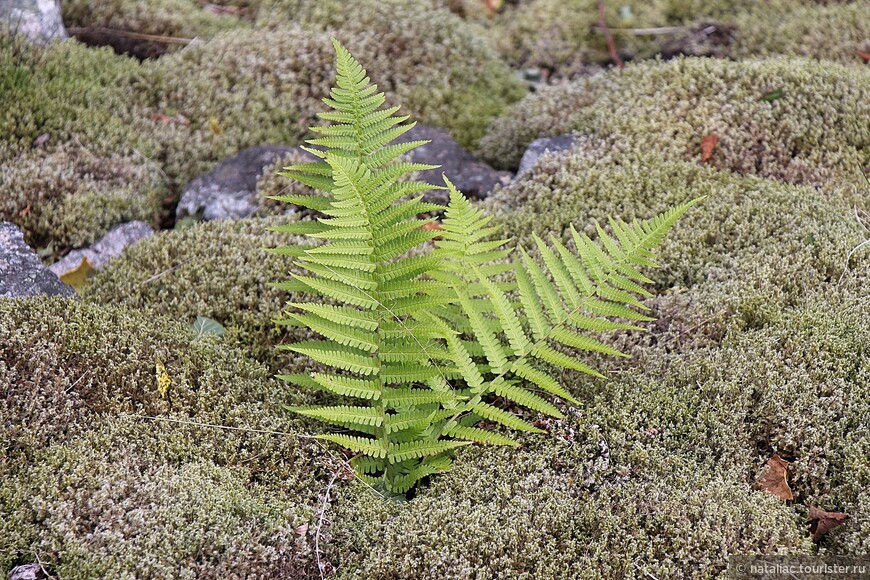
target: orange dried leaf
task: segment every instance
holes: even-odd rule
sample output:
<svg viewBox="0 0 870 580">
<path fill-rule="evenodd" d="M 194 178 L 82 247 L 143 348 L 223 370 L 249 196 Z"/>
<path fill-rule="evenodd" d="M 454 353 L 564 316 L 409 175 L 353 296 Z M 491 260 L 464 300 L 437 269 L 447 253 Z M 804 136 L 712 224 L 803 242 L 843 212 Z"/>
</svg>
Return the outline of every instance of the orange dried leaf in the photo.
<svg viewBox="0 0 870 580">
<path fill-rule="evenodd" d="M 714 134 L 709 134 L 703 138 L 701 145 L 702 156 L 701 158 L 702 162 L 708 161 L 712 156 L 714 150 L 719 140 L 718 135 Z"/>
<path fill-rule="evenodd" d="M 787 468 L 790 463 L 782 459 L 777 454 L 769 459 L 762 472 L 757 482 L 757 486 L 761 489 L 768 492 L 785 501 L 790 501 L 795 499 L 787 481 Z"/>
<path fill-rule="evenodd" d="M 440 223 L 436 222 L 433 222 L 425 224 L 421 227 L 421 229 L 428 230 L 442 230 L 444 229 L 442 225 Z"/>
<path fill-rule="evenodd" d="M 850 517 L 847 514 L 835 512 L 829 512 L 810 506 L 808 512 L 808 517 L 810 520 L 810 531 L 813 541 L 818 543 L 825 535 L 833 529 L 842 524 Z"/>
<path fill-rule="evenodd" d="M 505 0 L 482 0 L 485 8 L 489 14 L 493 15 L 499 12 L 503 6 Z"/>
</svg>

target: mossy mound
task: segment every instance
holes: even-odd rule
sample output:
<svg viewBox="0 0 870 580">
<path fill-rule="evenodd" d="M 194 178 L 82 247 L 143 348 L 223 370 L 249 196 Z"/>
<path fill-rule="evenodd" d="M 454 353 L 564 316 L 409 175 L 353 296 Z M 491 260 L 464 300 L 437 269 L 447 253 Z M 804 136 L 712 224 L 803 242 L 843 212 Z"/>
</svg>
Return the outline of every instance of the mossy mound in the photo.
<svg viewBox="0 0 870 580">
<path fill-rule="evenodd" d="M 381 90 L 412 113 L 414 120 L 448 130 L 461 145 L 470 149 L 476 146 L 490 118 L 524 95 L 525 89 L 489 43 L 483 30 L 442 8 L 437 8 L 425 0 L 366 0 L 350 3 L 339 0 L 263 0 L 258 23 L 267 26 L 280 26 L 287 22 L 297 22 L 308 28 L 326 31 L 340 40 L 369 71 Z M 280 40 L 286 54 L 298 40 Z M 331 72 L 331 59 L 322 65 Z M 313 71 L 324 70 L 312 64 Z M 328 83 L 331 75 L 325 74 Z"/>
<path fill-rule="evenodd" d="M 647 62 L 561 86 L 547 87 L 517 104 L 494 122 L 480 145 L 483 158 L 499 167 L 515 167 L 527 145 L 536 138 L 572 132 L 600 136 L 624 151 L 658 151 L 672 159 L 701 160 L 703 138 L 714 133 L 719 138 L 708 163 L 714 167 L 796 183 L 822 185 L 837 179 L 862 180 L 860 172 L 870 151 L 870 103 L 866 98 L 866 88 L 870 82 L 870 71 L 861 67 L 849 67 L 803 59 L 776 59 L 736 62 L 712 59 L 682 58 L 667 62 Z"/>
<path fill-rule="evenodd" d="M 822 301 L 791 311 L 770 328 L 740 332 L 721 348 L 672 356 L 661 353 L 642 375 L 635 371 L 616 373 L 611 380 L 595 381 L 569 373 L 563 378 L 583 402 L 563 420 L 541 422 L 550 435 L 524 438 L 522 450 L 471 449 L 461 452 L 453 472 L 439 477 L 407 505 L 386 505 L 362 487 L 352 490 L 338 503 L 332 528 L 334 559 L 345 563 L 346 577 L 492 578 L 505 577 L 550 578 L 566 575 L 594 578 L 649 575 L 671 578 L 708 577 L 723 573 L 729 554 L 815 554 L 805 523 L 807 506 L 849 513 L 851 520 L 822 539 L 821 553 L 860 557 L 867 544 L 868 428 L 870 413 L 870 301 L 865 297 L 837 303 Z M 791 461 L 788 479 L 796 497 L 791 506 L 754 486 L 764 464 L 775 452 Z"/>
<path fill-rule="evenodd" d="M 595 2 L 588 0 L 533 0 L 509 7 L 498 18 L 489 33 L 494 43 L 507 60 L 519 68 L 541 67 L 562 78 L 573 77 L 592 67 L 611 63 L 606 40 L 599 27 L 600 15 Z M 606 4 L 607 24 L 614 28 L 640 28 L 661 27 L 669 24 L 665 2 L 657 0 L 652 2 L 636 1 Z M 658 38 L 627 35 L 618 37 L 618 52 L 626 59 L 650 56 L 659 42 Z"/>
<path fill-rule="evenodd" d="M 140 123 L 148 116 L 135 106 L 146 84 L 141 68 L 134 59 L 118 56 L 109 49 L 93 49 L 75 41 L 36 46 L 27 43 L 24 39 L 0 34 L 0 134 L 2 142 L 14 150 L 29 150 L 41 136 L 50 144 L 79 141 L 99 154 L 128 152 L 133 148 L 149 158 L 156 151 L 149 136 Z"/>
<path fill-rule="evenodd" d="M 605 224 L 608 216 L 643 219 L 699 196 L 708 196 L 684 218 L 668 236 L 659 252 L 661 268 L 650 273 L 659 296 L 649 301 L 659 319 L 650 334 L 628 335 L 626 347 L 664 341 L 679 349 L 694 345 L 717 344 L 729 329 L 764 326 L 777 318 L 782 308 L 799 304 L 805 297 L 818 293 L 861 294 L 870 282 L 870 254 L 860 251 L 848 261 L 849 252 L 868 236 L 850 208 L 814 190 L 751 177 L 740 177 L 687 162 L 665 161 L 653 154 L 630 154 L 608 149 L 603 143 L 591 139 L 567 154 L 542 158 L 529 174 L 491 196 L 485 205 L 498 214 L 498 219 L 518 243 L 533 247 L 531 232 L 552 233 L 566 240 L 569 223 L 595 238 L 594 219 Z"/>
<path fill-rule="evenodd" d="M 861 64 L 856 50 L 867 51 L 868 31 L 865 15 L 870 5 L 864 0 L 857 2 L 818 2 L 814 0 L 774 0 L 763 2 L 700 2 L 693 0 L 657 0 L 648 2 L 624 2 L 618 5 L 605 4 L 606 22 L 613 38 L 616 50 L 623 60 L 636 60 L 660 54 L 671 56 L 678 54 L 740 58 L 781 55 L 806 56 L 849 64 Z M 486 26 L 494 43 L 509 62 L 517 68 L 540 67 L 556 78 L 572 78 L 601 66 L 614 64 L 600 26 L 600 15 L 596 2 L 589 0 L 530 0 L 511 4 L 494 18 L 481 13 L 480 2 L 477 11 L 468 10 L 458 1 L 453 10 L 468 15 Z M 712 37 L 700 31 L 711 25 L 715 27 Z"/>
<path fill-rule="evenodd" d="M 268 376 L 267 370 L 213 338 L 196 339 L 187 327 L 150 314 L 63 300 L 25 299 L 0 301 L 0 384 L 6 394 L 0 404 L 0 507 L 0 571 L 6 573 L 13 564 L 33 561 L 37 555 L 52 571 L 66 578 L 119 577 L 216 577 L 230 574 L 281 577 L 301 575 L 312 568 L 310 535 L 293 529 L 311 521 L 324 475 L 322 446 L 292 435 L 306 429 L 280 407 L 304 401 Z M 172 381 L 164 398 L 159 391 L 154 361 L 161 361 Z M 228 430 L 192 425 L 190 421 L 236 428 Z"/>
<path fill-rule="evenodd" d="M 870 9 L 870 1 L 858 0 L 853 2 L 811 3 L 790 3 L 786 10 L 774 3 L 760 2 L 751 10 L 737 14 L 733 21 L 733 43 L 728 54 L 734 58 L 754 58 L 777 55 L 788 55 L 809 57 L 846 64 L 860 65 L 865 62 L 856 51 L 870 52 L 870 20 L 866 17 Z"/>
<path fill-rule="evenodd" d="M 92 243 L 115 225 L 132 220 L 155 222 L 161 212 L 161 204 L 167 192 L 163 176 L 156 165 L 138 157 L 113 155 L 96 155 L 82 145 L 70 144 L 45 149 L 41 148 L 18 154 L 0 153 L 0 160 L 5 160 L 0 177 L 0 191 L 5 192 L 0 201 L 0 220 L 16 223 L 24 232 L 26 241 L 33 247 L 50 247 L 54 255 L 68 248 L 79 247 Z"/>
<path fill-rule="evenodd" d="M 124 34 L 129 32 L 160 37 L 169 37 L 183 41 L 198 37 L 208 38 L 219 32 L 245 25 L 239 17 L 244 13 L 239 10 L 235 16 L 232 9 L 221 11 L 219 3 L 212 3 L 212 11 L 196 0 L 151 0 L 144 2 L 133 0 L 102 0 L 98 2 L 83 0 L 73 0 L 62 3 L 62 14 L 65 26 L 79 38 L 91 44 L 109 45 L 119 52 L 126 53 L 142 58 L 156 57 L 183 45 L 168 40 L 150 39 Z"/>
<path fill-rule="evenodd" d="M 169 314 L 180 322 L 190 325 L 198 315 L 213 319 L 226 326 L 225 340 L 237 345 L 257 359 L 278 365 L 275 345 L 290 339 L 286 331 L 273 322 L 292 295 L 270 287 L 270 283 L 288 280 L 290 260 L 286 257 L 270 253 L 264 250 L 300 241 L 282 234 L 270 233 L 265 228 L 282 222 L 248 219 L 236 221 L 201 222 L 190 228 L 162 232 L 129 248 L 122 258 L 113 261 L 97 274 L 84 293 L 84 300 L 102 304 L 117 304 L 136 310 Z"/>
</svg>

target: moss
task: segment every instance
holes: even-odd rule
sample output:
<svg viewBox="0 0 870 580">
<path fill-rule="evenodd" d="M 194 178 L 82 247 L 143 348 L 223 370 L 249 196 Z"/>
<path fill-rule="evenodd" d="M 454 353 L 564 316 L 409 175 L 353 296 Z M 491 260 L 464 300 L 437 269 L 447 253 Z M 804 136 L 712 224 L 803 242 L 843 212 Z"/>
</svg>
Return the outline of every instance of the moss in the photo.
<svg viewBox="0 0 870 580">
<path fill-rule="evenodd" d="M 267 370 L 215 339 L 195 339 L 187 327 L 147 313 L 64 300 L 30 299 L 0 302 L 0 384 L 6 394 L 0 404 L 0 570 L 7 571 L 17 561 L 32 561 L 34 552 L 62 577 L 129 576 L 215 577 L 228 574 L 285 576 L 311 570 L 309 538 L 293 529 L 311 519 L 323 473 L 319 458 L 324 451 L 312 441 L 263 432 L 299 433 L 304 427 L 281 409 L 282 404 L 304 402 L 268 376 Z M 162 361 L 172 380 L 166 399 L 156 389 L 155 359 Z M 240 430 L 225 430 L 140 418 L 145 416 L 230 426 Z"/>
<path fill-rule="evenodd" d="M 222 221 L 197 224 L 192 228 L 162 232 L 133 246 L 119 259 L 112 262 L 97 275 L 84 294 L 84 300 L 98 303 L 123 305 L 132 309 L 169 314 L 173 319 L 189 324 L 199 315 L 217 320 L 227 328 L 226 340 L 238 345 L 256 358 L 277 365 L 275 345 L 289 339 L 286 331 L 276 326 L 273 321 L 291 295 L 271 288 L 270 283 L 288 280 L 289 261 L 286 257 L 268 253 L 263 249 L 295 242 L 284 235 L 266 232 L 266 227 L 279 222 L 248 219 L 237 221 Z"/>
<path fill-rule="evenodd" d="M 595 2 L 591 0 L 534 0 L 508 8 L 498 19 L 498 24 L 490 29 L 493 41 L 505 57 L 515 66 L 521 68 L 542 67 L 562 78 L 569 78 L 583 72 L 591 65 L 602 65 L 611 63 L 605 36 L 598 30 L 600 16 Z M 607 5 L 607 23 L 612 28 L 646 28 L 668 25 L 665 11 L 666 2 L 657 0 L 653 2 L 636 1 Z M 621 56 L 628 59 L 652 55 L 658 41 L 653 37 L 620 36 L 618 46 Z"/>
<path fill-rule="evenodd" d="M 722 348 L 669 355 L 659 351 L 643 371 L 621 371 L 604 382 L 566 372 L 562 380 L 582 400 L 578 409 L 568 409 L 567 419 L 541 421 L 549 436 L 527 436 L 520 450 L 472 449 L 460 452 L 454 471 L 438 478 L 407 505 L 387 505 L 361 487 L 345 491 L 333 520 L 331 549 L 344 566 L 344 577 L 496 578 L 501 577 L 552 578 L 570 572 L 578 577 L 620 577 L 644 573 L 667 578 L 693 578 L 719 575 L 731 554 L 816 554 L 804 525 L 807 505 L 850 513 L 852 520 L 823 539 L 820 553 L 860 557 L 867 544 L 868 437 L 870 352 L 870 299 L 818 300 L 785 313 L 769 328 L 738 331 Z M 766 460 L 776 452 L 793 461 L 788 477 L 798 505 L 790 506 L 753 486 Z"/>
<path fill-rule="evenodd" d="M 570 374 L 562 378 L 581 396 L 582 406 L 569 412 L 568 419 L 542 422 L 549 434 L 524 438 L 522 450 L 474 449 L 460 453 L 453 471 L 439 478 L 407 505 L 389 507 L 363 488 L 351 492 L 336 506 L 331 545 L 344 564 L 345 577 L 494 578 L 506 577 L 547 578 L 570 576 L 582 578 L 621 577 L 644 573 L 667 578 L 702 578 L 721 572 L 730 554 L 810 553 L 810 543 L 793 511 L 771 496 L 752 489 L 752 470 L 757 457 L 734 432 L 732 422 L 700 405 L 697 385 L 669 388 L 659 382 L 632 375 L 590 385 Z M 724 454 L 740 464 L 722 462 Z"/>
<path fill-rule="evenodd" d="M 308 28 L 325 30 L 337 37 L 372 74 L 380 89 L 411 112 L 416 121 L 447 129 L 459 143 L 468 149 L 476 146 L 490 118 L 499 113 L 510 103 L 522 97 L 524 88 L 486 40 L 483 30 L 442 9 L 435 8 L 427 0 L 366 0 L 357 2 L 297 0 L 266 0 L 260 10 L 260 24 L 278 27 L 289 21 L 297 22 Z M 331 70 L 329 61 L 324 64 L 327 70 Z"/>
<path fill-rule="evenodd" d="M 734 45 L 731 53 L 736 58 L 759 57 L 779 54 L 811 57 L 819 59 L 859 65 L 864 62 L 856 52 L 870 50 L 870 26 L 866 17 L 870 4 L 865 0 L 852 3 L 833 3 L 829 5 L 797 6 L 785 11 L 772 9 L 762 3 L 759 8 L 762 14 L 754 12 L 738 15 L 735 21 Z"/>
<path fill-rule="evenodd" d="M 600 136 L 624 150 L 658 151 L 671 158 L 701 160 L 701 142 L 709 133 L 720 136 L 709 164 L 736 172 L 819 186 L 836 179 L 861 180 L 860 169 L 870 150 L 870 107 L 863 95 L 870 78 L 868 70 L 800 59 L 776 59 L 736 62 L 708 59 L 682 58 L 667 62 L 651 62 L 629 66 L 621 73 L 612 72 L 558 87 L 548 87 L 518 103 L 493 123 L 481 145 L 482 157 L 499 167 L 515 167 L 526 146 L 535 138 L 574 132 Z M 781 89 L 782 97 L 769 101 L 762 98 Z"/>
<path fill-rule="evenodd" d="M 244 25 L 243 21 L 230 14 L 216 14 L 194 0 L 160 0 L 145 2 L 126 0 L 101 0 L 97 2 L 81 0 L 74 0 L 62 3 L 62 15 L 67 28 L 84 30 L 75 32 L 78 37 L 91 43 L 108 44 L 120 52 L 125 52 L 140 57 L 156 57 L 179 46 L 170 43 L 150 41 L 112 33 L 115 31 L 184 38 L 209 37 L 219 32 Z"/>
<path fill-rule="evenodd" d="M 870 483 L 870 439 L 866 425 L 870 410 L 870 350 L 870 304 L 865 293 L 862 297 L 812 301 L 806 306 L 785 314 L 779 323 L 768 328 L 740 333 L 720 351 L 691 358 L 673 380 L 677 387 L 703 383 L 708 393 L 717 393 L 722 408 L 745 415 L 741 429 L 745 438 L 764 454 L 778 453 L 790 461 L 789 481 L 798 503 L 849 513 L 854 522 L 830 534 L 823 545 L 831 553 L 856 556 L 866 553 L 867 488 Z"/>
<path fill-rule="evenodd" d="M 167 193 L 162 174 L 154 164 L 137 157 L 114 155 L 98 156 L 80 145 L 64 145 L 43 149 L 37 149 L 16 155 L 0 153 L 0 159 L 6 159 L 0 178 L 0 190 L 9 193 L 0 200 L 0 220 L 16 223 L 25 232 L 25 240 L 33 247 L 50 246 L 55 254 L 71 247 L 80 247 L 93 242 L 118 223 L 134 220 L 155 222 L 160 213 L 162 200 Z"/>
<path fill-rule="evenodd" d="M 687 162 L 665 161 L 653 154 L 631 154 L 609 149 L 601 142 L 587 141 L 567 155 L 545 157 L 522 179 L 492 195 L 485 205 L 495 212 L 508 233 L 522 244 L 529 245 L 531 232 L 551 232 L 563 237 L 571 221 L 594 237 L 593 220 L 605 221 L 611 215 L 625 219 L 646 218 L 695 197 L 708 196 L 698 207 L 692 209 L 669 235 L 659 253 L 661 268 L 651 273 L 659 297 L 649 301 L 659 319 L 651 334 L 627 335 L 625 347 L 663 341 L 678 349 L 701 344 L 717 344 L 728 330 L 763 326 L 776 319 L 782 308 L 800 303 L 805 297 L 821 292 L 860 294 L 870 281 L 870 260 L 860 250 L 847 266 L 847 256 L 867 235 L 849 207 L 809 188 L 792 186 L 764 179 L 736 176 Z"/>
<path fill-rule="evenodd" d="M 118 56 L 108 49 L 92 49 L 74 41 L 37 46 L 23 45 L 18 38 L 0 35 L 0 132 L 6 145 L 16 149 L 29 149 L 40 136 L 47 135 L 49 143 L 55 144 L 78 140 L 99 154 L 110 152 L 121 153 L 133 147 L 148 157 L 156 151 L 145 133 L 139 133 L 141 117 L 148 117 L 134 106 L 145 82 L 141 68 L 135 60 Z"/>
</svg>

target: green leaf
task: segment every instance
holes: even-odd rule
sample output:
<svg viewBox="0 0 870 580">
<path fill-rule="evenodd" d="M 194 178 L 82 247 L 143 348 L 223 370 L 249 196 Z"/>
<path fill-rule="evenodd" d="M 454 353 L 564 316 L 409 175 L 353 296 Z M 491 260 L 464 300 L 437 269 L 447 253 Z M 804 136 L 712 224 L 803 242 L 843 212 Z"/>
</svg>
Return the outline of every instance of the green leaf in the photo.
<svg viewBox="0 0 870 580">
<path fill-rule="evenodd" d="M 219 323 L 212 319 L 201 316 L 198 316 L 191 327 L 196 339 L 206 335 L 214 335 L 220 337 L 224 335 L 226 329 Z"/>
</svg>

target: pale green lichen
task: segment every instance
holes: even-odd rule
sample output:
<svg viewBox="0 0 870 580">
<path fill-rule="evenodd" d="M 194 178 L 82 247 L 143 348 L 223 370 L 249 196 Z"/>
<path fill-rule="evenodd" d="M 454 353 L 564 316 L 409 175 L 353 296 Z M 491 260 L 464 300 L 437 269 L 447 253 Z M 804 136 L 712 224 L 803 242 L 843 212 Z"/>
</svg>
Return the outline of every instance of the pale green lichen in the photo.
<svg viewBox="0 0 870 580">
<path fill-rule="evenodd" d="M 802 59 L 776 59 L 733 62 L 712 59 L 682 58 L 667 62 L 651 62 L 627 66 L 623 72 L 612 72 L 561 86 L 547 87 L 517 104 L 492 124 L 480 147 L 485 160 L 502 167 L 515 167 L 526 146 L 536 138 L 572 132 L 600 136 L 621 150 L 658 151 L 674 160 L 702 159 L 701 141 L 708 135 L 715 134 L 719 138 L 708 164 L 736 172 L 819 186 L 836 179 L 861 180 L 860 171 L 870 151 L 870 103 L 866 98 L 870 70 Z"/>
<path fill-rule="evenodd" d="M 322 447 L 295 435 L 311 428 L 283 412 L 281 405 L 305 403 L 303 395 L 287 391 L 262 367 L 215 338 L 196 339 L 187 326 L 147 313 L 56 299 L 0 300 L 0 387 L 5 392 L 0 407 L 0 571 L 7 574 L 13 564 L 33 561 L 37 554 L 49 569 L 65 578 L 138 577 L 294 576 L 312 571 L 311 535 L 294 529 L 311 521 L 324 475 Z M 172 381 L 165 398 L 158 392 L 154 361 L 161 360 Z M 193 425 L 189 421 L 237 428 L 230 430 Z"/>
</svg>

